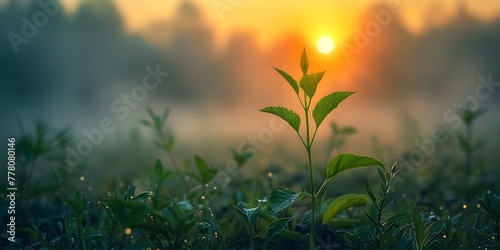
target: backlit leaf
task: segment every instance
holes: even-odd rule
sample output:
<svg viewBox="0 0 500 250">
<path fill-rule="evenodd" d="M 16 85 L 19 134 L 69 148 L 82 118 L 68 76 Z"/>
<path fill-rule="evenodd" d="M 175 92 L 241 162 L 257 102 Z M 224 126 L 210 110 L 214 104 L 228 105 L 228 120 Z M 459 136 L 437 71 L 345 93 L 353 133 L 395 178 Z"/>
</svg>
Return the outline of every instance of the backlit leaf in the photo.
<svg viewBox="0 0 500 250">
<path fill-rule="evenodd" d="M 322 98 L 316 105 L 312 113 L 316 126 L 319 126 L 321 123 L 332 110 L 336 108 L 341 102 L 351 95 L 355 93 L 356 92 L 335 92 Z"/>
<path fill-rule="evenodd" d="M 274 68 L 281 76 L 287 80 L 287 81 L 297 94 L 298 94 L 299 90 L 299 87 L 297 81 L 290 75 L 284 71 L 280 69 L 276 68 Z"/>
<path fill-rule="evenodd" d="M 339 197 L 334 200 L 329 204 L 324 213 L 323 220 L 323 224 L 326 224 L 332 221 L 337 214 L 346 209 L 351 207 L 360 206 L 365 206 L 369 198 L 367 195 L 361 194 L 348 194 Z"/>
<path fill-rule="evenodd" d="M 331 179 L 336 175 L 346 170 L 362 167 L 379 165 L 377 166 L 384 166 L 378 160 L 372 157 L 355 155 L 353 154 L 341 154 L 333 158 L 329 164 L 327 170 L 327 179 Z"/>
<path fill-rule="evenodd" d="M 316 73 L 309 74 L 305 74 L 300 80 L 299 86 L 300 84 L 300 86 L 308 96 L 312 98 L 314 95 L 316 91 L 317 87 L 319 83 L 323 77 L 325 71 Z"/>
<path fill-rule="evenodd" d="M 301 69 L 304 75 L 307 74 L 308 69 L 309 65 L 309 61 L 307 56 L 305 48 L 304 49 L 302 55 L 301 54 L 300 65 Z"/>
<path fill-rule="evenodd" d="M 290 124 L 294 130 L 298 132 L 300 127 L 301 120 L 299 115 L 296 113 L 284 107 L 280 107 L 272 106 L 260 110 L 260 111 L 270 113 L 275 115 L 281 118 Z"/>
<path fill-rule="evenodd" d="M 157 159 L 155 163 L 154 169 L 155 173 L 155 174 L 158 178 L 162 176 L 163 174 L 163 167 L 162 163 L 160 159 Z"/>
</svg>

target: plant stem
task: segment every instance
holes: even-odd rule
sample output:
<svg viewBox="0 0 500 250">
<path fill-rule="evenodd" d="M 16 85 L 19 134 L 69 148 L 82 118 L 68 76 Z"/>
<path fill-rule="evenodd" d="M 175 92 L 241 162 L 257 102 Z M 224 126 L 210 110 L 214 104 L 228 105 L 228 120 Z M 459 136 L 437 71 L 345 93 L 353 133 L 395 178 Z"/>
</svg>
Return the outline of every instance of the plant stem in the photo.
<svg viewBox="0 0 500 250">
<path fill-rule="evenodd" d="M 250 231 L 249 229 L 250 244 L 250 248 L 251 250 L 255 250 L 255 246 L 254 239 L 253 231 Z"/>
<path fill-rule="evenodd" d="M 313 250 L 314 248 L 315 223 L 316 219 L 315 212 L 315 205 L 316 199 L 314 183 L 313 169 L 312 160 L 311 149 L 310 145 L 307 149 L 308 155 L 309 173 L 310 177 L 311 189 L 311 204 L 312 202 L 311 209 L 312 210 L 311 217 L 311 230 L 310 245 L 310 249 Z"/>
<path fill-rule="evenodd" d="M 180 173 L 182 173 L 182 172 L 172 151 L 168 149 L 164 149 L 167 154 L 174 169 Z M 157 132 L 160 138 L 161 144 L 166 145 L 169 140 L 172 140 L 166 136 L 162 128 L 157 128 Z M 180 174 L 178 174 L 177 177 L 183 192 L 184 193 L 188 190 L 187 186 L 183 179 L 183 176 Z"/>
<path fill-rule="evenodd" d="M 316 220 L 315 211 L 315 206 L 316 198 L 314 182 L 313 168 L 311 148 L 312 145 L 310 136 L 309 115 L 309 105 L 307 105 L 304 110 L 305 110 L 306 128 L 306 147 L 308 158 L 308 164 L 310 181 L 311 189 L 311 222 L 310 245 L 310 250 L 314 250 L 315 226 L 315 218 Z"/>
<path fill-rule="evenodd" d="M 472 163 L 472 153 L 473 149 L 472 134 L 472 121 L 468 124 L 466 124 L 466 139 L 467 147 L 468 147 L 465 153 L 465 176 L 466 174 L 464 181 L 464 192 L 466 200 L 466 201 L 470 201 L 470 197 L 469 184 L 470 184 L 469 180 L 472 176 L 471 177 Z"/>
<path fill-rule="evenodd" d="M 382 226 L 381 221 L 382 211 L 384 207 L 388 192 L 388 188 L 385 188 L 387 189 L 383 190 L 384 193 L 381 201 L 378 207 L 377 218 L 377 222 L 376 229 L 377 233 L 376 242 L 378 244 L 380 242 L 382 235 L 380 228 Z M 386 184 L 389 188 L 390 181 Z"/>
</svg>

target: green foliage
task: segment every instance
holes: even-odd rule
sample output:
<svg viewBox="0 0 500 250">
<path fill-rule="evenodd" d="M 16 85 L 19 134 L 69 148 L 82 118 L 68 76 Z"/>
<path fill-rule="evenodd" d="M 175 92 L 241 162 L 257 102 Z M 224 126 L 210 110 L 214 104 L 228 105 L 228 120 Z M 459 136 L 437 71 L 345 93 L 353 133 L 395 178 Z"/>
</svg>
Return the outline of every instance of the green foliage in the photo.
<svg viewBox="0 0 500 250">
<path fill-rule="evenodd" d="M 444 227 L 442 221 L 426 221 L 418 212 L 414 212 L 412 216 L 412 221 L 414 226 L 415 242 L 415 249 L 421 250 L 426 249 L 431 249 L 438 244 L 438 240 L 436 239 L 438 235 Z"/>
<path fill-rule="evenodd" d="M 492 235 L 497 235 L 496 240 L 499 244 L 500 242 L 500 228 L 500 196 L 498 196 L 494 194 L 493 195 L 485 194 L 484 199 L 476 198 L 481 208 L 485 210 L 486 211 L 486 215 L 490 220 L 488 224 L 489 224 L 487 229 L 491 232 Z"/>
<path fill-rule="evenodd" d="M 309 74 L 304 74 L 300 80 L 299 84 L 301 88 L 308 97 L 312 98 L 315 94 L 319 83 L 323 77 L 323 76 L 325 72 L 326 71 L 320 72 Z"/>
<path fill-rule="evenodd" d="M 195 163 L 197 168 L 200 175 L 198 178 L 202 184 L 206 184 L 210 182 L 213 178 L 216 175 L 217 171 L 215 168 L 211 167 L 209 167 L 203 159 L 199 156 L 195 155 Z"/>
<path fill-rule="evenodd" d="M 267 247 L 270 241 L 281 232 L 286 228 L 289 223 L 289 222 L 293 220 L 293 218 L 280 218 L 282 219 L 278 219 L 270 223 L 267 229 L 268 230 L 266 240 L 264 243 L 263 250 L 267 249 Z"/>
<path fill-rule="evenodd" d="M 252 176 L 223 172 L 261 169 L 260 163 L 249 162 L 256 155 L 248 145 L 232 149 L 232 165 L 219 166 L 210 163 L 197 154 L 178 162 L 173 132 L 167 126 L 169 109 L 157 115 L 151 108 L 147 108 L 148 120 L 140 120 L 141 124 L 153 130 L 156 139 L 153 143 L 166 155 L 148 157 L 146 165 L 131 160 L 137 168 L 149 170 L 138 176 L 126 177 L 112 176 L 100 183 L 90 183 L 93 173 L 79 174 L 79 169 L 56 185 L 41 186 L 32 171 L 38 163 L 65 154 L 64 147 L 70 143 L 69 130 L 56 131 L 41 123 L 35 124 L 33 134 L 22 134 L 18 146 L 20 179 L 30 193 L 21 193 L 23 206 L 18 206 L 19 220 L 16 242 L 0 242 L 1 249 L 191 249 L 195 250 L 224 249 L 294 249 L 301 248 L 326 249 L 346 245 L 350 249 L 496 249 L 500 247 L 500 200 L 494 172 L 489 173 L 484 166 L 491 164 L 480 157 L 486 144 L 472 136 L 473 124 L 483 110 L 460 112 L 466 130 L 458 132 L 454 146 L 461 150 L 458 155 L 440 151 L 437 146 L 432 160 L 415 170 L 425 174 L 412 179 L 408 174 L 408 163 L 401 162 L 401 171 L 396 163 L 390 169 L 374 158 L 345 153 L 327 159 L 325 164 L 313 163 L 312 149 L 318 129 L 332 112 L 354 92 L 334 92 L 320 99 L 313 108 L 313 99 L 325 72 L 308 73 L 309 62 L 304 49 L 300 62 L 302 74 L 299 83 L 288 73 L 275 68 L 295 92 L 303 110 L 300 115 L 284 107 L 270 107 L 260 110 L 275 115 L 286 121 L 297 134 L 306 151 L 309 174 L 310 191 L 303 188 L 308 182 L 298 178 L 287 178 L 285 171 L 275 170 L 271 163 L 265 171 Z M 325 148 L 329 157 L 345 143 L 347 137 L 358 132 L 352 127 L 341 127 L 331 121 L 332 137 L 327 140 Z M 350 179 L 334 178 L 345 171 L 368 166 L 377 166 L 377 174 L 356 175 Z M 313 184 L 321 176 L 325 177 L 319 189 Z M 278 186 L 285 180 L 294 180 L 286 184 L 287 188 Z M 275 174 L 260 178 L 269 171 Z M 403 153 L 402 160 L 407 160 L 408 154 Z"/>
<path fill-rule="evenodd" d="M 310 109 L 313 98 L 317 90 L 318 86 L 326 71 L 308 74 L 309 63 L 305 48 L 300 60 L 300 66 L 303 74 L 299 82 L 300 89 L 304 92 L 302 99 L 300 91 L 297 87 L 296 80 L 287 73 L 282 70 L 275 68 L 285 79 L 294 90 L 304 111 L 305 121 L 305 136 L 301 135 L 299 130 L 301 122 L 300 116 L 294 112 L 282 107 L 268 107 L 261 110 L 261 111 L 273 114 L 285 120 L 296 132 L 303 144 L 308 156 L 308 165 L 311 190 L 308 195 L 311 199 L 311 215 L 310 250 L 314 249 L 316 222 L 316 200 L 321 196 L 322 192 L 328 183 L 336 174 L 349 169 L 373 165 L 383 165 L 377 160 L 370 157 L 348 154 L 344 154 L 334 158 L 330 163 L 327 169 L 327 177 L 324 181 L 320 189 L 316 190 L 314 183 L 312 155 L 311 149 L 317 132 L 324 119 L 342 102 L 355 92 L 335 92 L 322 98 L 313 109 L 312 114 L 316 126 L 313 131 L 310 125 Z M 290 205 L 299 195 L 284 189 L 275 189 L 271 195 L 271 208 L 273 212 L 281 211 Z"/>
<path fill-rule="evenodd" d="M 292 190 L 280 187 L 275 187 L 277 188 L 274 188 L 270 196 L 269 200 L 271 211 L 274 214 L 279 212 L 284 209 L 285 209 L 291 205 L 297 198 L 299 198 L 302 193 L 303 192 L 295 192 Z"/>
<path fill-rule="evenodd" d="M 244 203 L 240 202 L 236 205 L 238 206 L 233 206 L 237 214 L 243 223 L 248 232 L 251 248 L 251 249 L 255 249 L 254 236 L 254 224 L 257 218 L 262 211 L 262 209 L 258 207 L 252 208 L 246 209 L 248 208 L 244 208 Z"/>
<path fill-rule="evenodd" d="M 337 214 L 344 210 L 348 208 L 359 206 L 363 206 L 367 204 L 368 198 L 366 195 L 360 194 L 346 194 L 335 199 L 330 203 L 323 213 L 323 221 L 322 219 L 323 224 L 328 224 L 332 222 Z"/>
<path fill-rule="evenodd" d="M 337 108 L 340 103 L 346 99 L 346 98 L 355 93 L 356 92 L 335 92 L 322 98 L 317 104 L 313 110 L 312 114 L 315 122 L 317 127 L 319 127 L 322 122 L 327 116 L 330 112 Z"/>
<path fill-rule="evenodd" d="M 361 167 L 372 166 L 382 166 L 382 164 L 376 159 L 372 157 L 362 156 L 351 154 L 340 154 L 332 159 L 328 165 L 327 172 L 327 179 L 329 180 L 338 174 L 342 172 L 347 170 Z"/>
<path fill-rule="evenodd" d="M 299 92 L 299 86 L 296 80 L 291 76 L 287 73 L 282 70 L 278 69 L 279 68 L 274 68 L 290 85 L 297 95 Z"/>
<path fill-rule="evenodd" d="M 478 201 L 481 207 L 486 211 L 488 216 L 496 222 L 500 221 L 500 196 L 492 195 L 485 195 L 484 199 L 477 198 Z"/>
<path fill-rule="evenodd" d="M 270 113 L 275 115 L 281 118 L 285 121 L 298 133 L 300 128 L 301 120 L 300 116 L 296 113 L 286 108 L 282 107 L 268 107 L 264 108 L 259 111 Z"/>
<path fill-rule="evenodd" d="M 308 71 L 309 65 L 309 61 L 306 52 L 305 48 L 304 47 L 300 60 L 300 65 L 303 75 L 306 75 Z"/>
</svg>

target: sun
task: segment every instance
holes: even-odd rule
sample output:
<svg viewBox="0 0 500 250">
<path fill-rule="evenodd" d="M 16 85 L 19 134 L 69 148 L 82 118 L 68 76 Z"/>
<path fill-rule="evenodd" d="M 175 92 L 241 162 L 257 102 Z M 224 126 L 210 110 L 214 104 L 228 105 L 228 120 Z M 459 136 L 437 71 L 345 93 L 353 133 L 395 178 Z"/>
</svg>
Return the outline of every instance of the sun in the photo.
<svg viewBox="0 0 500 250">
<path fill-rule="evenodd" d="M 333 50 L 334 46 L 334 43 L 330 37 L 324 36 L 319 39 L 317 43 L 317 47 L 320 52 L 324 54 L 328 54 L 329 53 Z"/>
</svg>

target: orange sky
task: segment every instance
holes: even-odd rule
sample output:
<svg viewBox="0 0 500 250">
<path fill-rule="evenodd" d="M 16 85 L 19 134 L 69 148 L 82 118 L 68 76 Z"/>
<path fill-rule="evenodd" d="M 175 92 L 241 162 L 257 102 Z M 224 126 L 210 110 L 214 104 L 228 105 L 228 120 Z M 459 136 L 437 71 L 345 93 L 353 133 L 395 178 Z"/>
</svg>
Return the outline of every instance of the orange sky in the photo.
<svg viewBox="0 0 500 250">
<path fill-rule="evenodd" d="M 358 23 L 360 17 L 376 4 L 384 6 L 396 2 L 400 3 L 402 13 L 394 16 L 402 18 L 407 27 L 414 32 L 419 32 L 429 23 L 439 24 L 455 16 L 459 5 L 463 4 L 470 13 L 472 13 L 480 19 L 487 20 L 500 16 L 500 1 L 496 0 L 358 0 L 316 0 L 312 1 L 298 0 L 193 0 L 201 10 L 203 17 L 215 31 L 218 44 L 222 44 L 233 31 L 244 30 L 253 33 L 260 45 L 266 47 L 282 35 L 294 32 L 300 36 L 307 37 L 314 43 L 322 36 L 326 35 L 330 36 L 337 42 L 341 42 L 351 36 L 357 26 L 364 25 Z M 132 32 L 139 32 L 152 23 L 172 19 L 178 5 L 185 0 L 143 0 L 139 1 L 113 0 L 122 15 L 127 29 Z M 82 0 L 60 0 L 70 10 L 75 9 Z M 217 5 L 221 8 L 227 7 L 226 11 L 219 10 L 213 5 Z M 0 5 L 4 4 L 7 0 L 0 0 Z"/>
<path fill-rule="evenodd" d="M 395 2 L 400 2 L 402 13 L 394 16 L 401 16 L 408 27 L 414 32 L 418 32 L 428 23 L 439 23 L 454 16 L 457 12 L 458 3 L 464 3 L 468 11 L 483 19 L 490 20 L 500 14 L 500 1 L 496 0 L 467 0 L 442 0 L 438 2 L 433 0 L 374 0 L 370 1 L 364 0 L 336 1 L 328 0 L 306 1 L 275 0 L 271 1 L 259 0 L 211 0 L 209 1 L 193 1 L 200 7 L 203 16 L 216 32 L 216 37 L 219 43 L 224 42 L 230 32 L 236 30 L 244 30 L 254 33 L 260 45 L 267 46 L 278 37 L 291 32 L 295 32 L 304 37 L 308 37 L 315 42 L 320 36 L 327 35 L 332 36 L 336 42 L 341 42 L 350 36 L 357 25 L 362 14 L 375 4 L 386 5 Z M 176 6 L 182 1 L 169 0 L 169 1 L 150 0 L 134 1 L 114 0 L 119 10 L 125 17 L 125 25 L 129 31 L 136 32 L 154 22 L 171 19 L 175 13 Z M 216 3 L 220 7 L 219 11 L 215 8 Z"/>
</svg>

